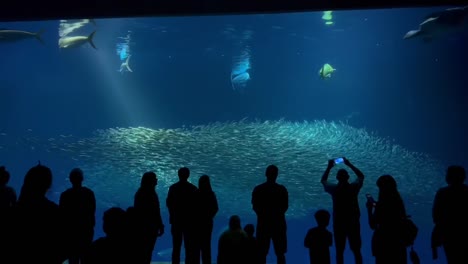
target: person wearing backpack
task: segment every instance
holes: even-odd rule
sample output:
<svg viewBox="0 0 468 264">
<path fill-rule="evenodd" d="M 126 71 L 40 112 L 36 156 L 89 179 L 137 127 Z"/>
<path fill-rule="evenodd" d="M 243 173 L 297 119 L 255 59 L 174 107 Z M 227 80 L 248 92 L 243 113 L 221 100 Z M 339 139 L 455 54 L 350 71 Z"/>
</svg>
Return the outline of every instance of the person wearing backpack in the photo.
<svg viewBox="0 0 468 264">
<path fill-rule="evenodd" d="M 412 220 L 408 219 L 403 201 L 398 191 L 395 179 L 389 175 L 383 175 L 378 178 L 377 183 L 379 190 L 378 201 L 374 201 L 368 194 L 368 201 L 366 204 L 368 215 L 369 225 L 374 231 L 372 238 L 372 252 L 376 260 L 376 264 L 407 264 L 407 246 L 415 240 L 408 242 L 414 234 L 410 236 Z"/>
</svg>

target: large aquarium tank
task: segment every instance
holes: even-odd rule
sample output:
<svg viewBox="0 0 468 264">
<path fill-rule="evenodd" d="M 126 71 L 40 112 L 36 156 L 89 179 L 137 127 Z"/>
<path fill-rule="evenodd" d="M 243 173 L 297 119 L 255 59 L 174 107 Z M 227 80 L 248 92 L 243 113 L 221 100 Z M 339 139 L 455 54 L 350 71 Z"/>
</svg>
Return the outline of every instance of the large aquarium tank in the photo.
<svg viewBox="0 0 468 264">
<path fill-rule="evenodd" d="M 25 173 L 39 161 L 53 170 L 54 180 L 47 197 L 57 202 L 61 193 L 69 187 L 68 174 L 72 168 L 81 167 L 85 175 L 84 185 L 94 190 L 97 200 L 95 238 L 102 237 L 102 213 L 113 205 L 125 209 L 133 204 L 133 198 L 144 172 L 155 171 L 160 181 L 157 187 L 166 233 L 157 240 L 153 256 L 155 262 L 170 262 L 172 241 L 165 202 L 169 186 L 177 181 L 177 170 L 186 165 L 191 171 L 190 181 L 197 185 L 201 174 L 209 174 L 220 208 L 215 220 L 212 243 L 214 260 L 216 259 L 218 236 L 226 229 L 230 215 L 239 214 L 243 225 L 257 222 L 251 203 L 252 188 L 265 181 L 265 168 L 272 163 L 279 167 L 278 181 L 289 190 L 289 208 L 287 212 L 288 251 L 286 255 L 288 263 L 308 263 L 308 252 L 302 244 L 307 230 L 316 225 L 313 215 L 319 209 L 333 210 L 331 199 L 319 182 L 330 158 L 346 157 L 365 174 L 364 185 L 360 193 L 362 248 L 365 263 L 375 262 L 371 252 L 371 234 L 365 210 L 366 192 L 377 198 L 376 180 L 382 174 L 394 175 L 408 212 L 420 229 L 414 246 L 423 263 L 446 263 L 442 250 L 438 261 L 431 259 L 430 238 L 432 227 L 431 209 L 436 189 L 445 186 L 445 171 L 448 165 L 468 166 L 467 116 L 468 92 L 467 87 L 468 35 L 463 26 L 468 18 L 463 17 L 441 19 L 439 12 L 451 7 L 425 7 L 421 8 L 335 11 L 331 10 L 293 13 L 123 18 L 12 22 L 1 23 L 0 38 L 0 161 L 11 173 L 10 185 L 19 192 Z M 330 180 L 335 181 L 336 170 L 347 167 L 339 163 L 332 170 Z M 355 261 L 347 244 L 345 262 Z M 277 262 L 271 246 L 267 262 Z M 5 29 L 23 32 L 15 34 L 1 34 Z M 334 263 L 336 250 L 332 246 L 331 255 Z M 352 181 L 357 177 L 349 169 Z"/>
</svg>

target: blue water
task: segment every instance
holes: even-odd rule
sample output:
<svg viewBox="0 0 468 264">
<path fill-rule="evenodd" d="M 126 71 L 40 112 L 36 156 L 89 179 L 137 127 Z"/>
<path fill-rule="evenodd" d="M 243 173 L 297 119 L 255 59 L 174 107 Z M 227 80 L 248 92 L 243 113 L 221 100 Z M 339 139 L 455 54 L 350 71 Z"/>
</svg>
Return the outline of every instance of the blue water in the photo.
<svg viewBox="0 0 468 264">
<path fill-rule="evenodd" d="M 328 122 L 343 122 L 354 128 L 374 132 L 379 138 L 386 138 L 409 151 L 427 154 L 431 158 L 414 160 L 411 171 L 433 166 L 438 169 L 430 176 L 405 174 L 405 169 L 381 173 L 400 174 L 399 186 L 408 210 L 421 229 L 415 247 L 424 263 L 430 263 L 431 204 L 432 194 L 443 185 L 443 169 L 450 164 L 460 164 L 468 168 L 466 106 L 468 102 L 466 64 L 468 57 L 466 31 L 445 36 L 427 43 L 419 39 L 402 40 L 405 33 L 418 27 L 425 15 L 441 8 L 424 8 L 333 12 L 333 26 L 326 25 L 321 12 L 261 15 L 112 19 L 96 20 L 96 26 L 89 22 L 68 35 L 89 35 L 94 29 L 96 50 L 86 43 L 75 49 L 58 49 L 59 21 L 1 23 L 0 27 L 37 32 L 43 28 L 45 46 L 33 38 L 13 43 L 0 43 L 0 134 L 0 163 L 5 165 L 12 174 L 11 185 L 19 191 L 25 172 L 39 160 L 53 169 L 55 182 L 48 195 L 54 202 L 69 185 L 67 178 L 70 169 L 76 166 L 85 167 L 85 183 L 96 191 L 98 202 L 96 237 L 102 236 L 102 212 L 110 206 L 129 207 L 144 170 L 152 169 L 169 181 L 157 188 L 167 233 L 158 240 L 153 256 L 154 261 L 167 260 L 167 249 L 172 246 L 165 203 L 166 186 L 177 179 L 175 170 L 160 172 L 150 157 L 141 157 L 145 166 L 129 175 L 110 170 L 112 166 L 127 166 L 123 157 L 106 167 L 109 177 L 103 177 L 103 168 L 87 164 L 63 154 L 59 147 L 50 153 L 45 150 L 58 139 L 71 134 L 76 138 L 91 138 L 96 130 L 120 127 L 144 127 L 154 129 L 174 129 L 219 122 L 219 126 L 245 118 L 275 121 L 282 119 L 293 122 L 324 120 Z M 306 205 L 306 215 L 288 214 L 288 248 L 287 259 L 289 263 L 306 263 L 309 256 L 302 243 L 307 230 L 315 224 L 313 213 L 319 208 L 331 209 L 331 198 L 321 190 L 313 189 L 318 202 Z M 265 160 L 245 185 L 235 186 L 236 181 L 213 176 L 219 202 L 233 199 L 224 193 L 244 193 L 247 198 L 253 187 L 263 181 L 263 170 L 272 160 Z M 366 174 L 365 188 L 376 195 L 375 173 L 366 173 L 386 164 L 397 164 L 397 159 L 386 160 L 387 150 L 373 151 L 373 156 L 355 160 L 350 153 L 343 153 Z M 310 174 L 301 179 L 288 178 L 295 168 L 309 166 L 303 163 L 281 171 L 279 181 L 292 189 L 294 181 L 308 181 L 303 192 L 307 192 L 309 184 L 317 184 L 326 165 L 313 167 Z M 373 261 L 370 251 L 370 232 L 362 202 L 361 207 L 362 250 L 366 264 Z M 216 256 L 216 238 L 226 226 L 231 212 L 217 215 L 213 232 L 213 256 Z M 327 80 L 321 80 L 317 72 L 326 62 L 338 70 Z M 256 223 L 248 202 L 238 205 L 247 209 L 241 214 L 242 224 Z M 133 71 L 123 75 L 117 71 L 130 50 L 132 55 L 131 66 Z M 301 192 L 297 191 L 289 202 L 297 208 L 302 207 Z M 127 50 L 118 45 L 130 30 L 133 36 Z M 410 187 L 424 189 L 424 197 L 411 193 Z M 323 159 L 331 158 L 335 153 L 323 153 Z M 191 176 L 193 182 L 198 182 L 198 171 Z M 353 261 L 348 248 L 346 254 L 347 262 Z M 96 152 L 94 158 L 99 161 L 102 157 Z M 271 247 L 269 260 L 274 261 Z M 363 190 L 359 201 L 365 201 Z M 331 251 L 334 261 L 334 247 Z"/>
</svg>

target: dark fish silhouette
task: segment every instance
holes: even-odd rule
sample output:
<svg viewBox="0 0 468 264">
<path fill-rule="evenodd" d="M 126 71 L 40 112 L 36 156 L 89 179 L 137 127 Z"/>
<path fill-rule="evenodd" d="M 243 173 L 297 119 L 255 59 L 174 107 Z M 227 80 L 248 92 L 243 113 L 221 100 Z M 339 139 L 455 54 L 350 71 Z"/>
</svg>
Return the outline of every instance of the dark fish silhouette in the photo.
<svg viewBox="0 0 468 264">
<path fill-rule="evenodd" d="M 442 34 L 457 31 L 463 29 L 468 23 L 468 6 L 460 7 L 452 8 L 437 12 L 434 12 L 426 16 L 424 21 L 420 24 L 419 29 L 411 30 L 405 34 L 404 39 L 408 39 L 418 37 L 422 37 L 424 41 L 429 41 L 433 38 Z"/>
<path fill-rule="evenodd" d="M 20 30 L 15 30 L 2 28 L 1 30 L 0 28 L 0 42 L 14 42 L 24 40 L 24 39 L 35 38 L 43 44 L 44 44 L 43 39 L 42 41 L 41 34 L 45 31 L 41 30 L 40 31 L 35 33 L 33 32 L 24 31 Z"/>
</svg>

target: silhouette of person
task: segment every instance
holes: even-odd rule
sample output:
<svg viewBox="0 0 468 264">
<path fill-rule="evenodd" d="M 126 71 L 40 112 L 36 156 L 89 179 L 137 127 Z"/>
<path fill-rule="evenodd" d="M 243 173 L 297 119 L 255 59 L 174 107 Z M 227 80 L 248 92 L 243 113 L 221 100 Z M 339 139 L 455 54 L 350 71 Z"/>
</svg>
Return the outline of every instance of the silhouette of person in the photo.
<svg viewBox="0 0 468 264">
<path fill-rule="evenodd" d="M 164 235 L 164 226 L 160 211 L 160 202 L 155 188 L 157 185 L 157 175 L 151 171 L 143 174 L 140 187 L 136 193 L 134 199 L 134 206 L 137 222 L 139 229 L 140 250 L 139 254 L 136 256 L 142 259 L 139 263 L 151 264 L 152 254 L 156 243 L 157 237 Z"/>
<path fill-rule="evenodd" d="M 256 237 L 254 236 L 255 230 L 255 228 L 253 224 L 248 224 L 244 226 L 244 231 L 247 235 L 246 250 L 246 256 L 245 254 L 246 259 L 246 263 L 254 264 L 258 264 L 260 263 L 258 247 L 258 243 Z"/>
<path fill-rule="evenodd" d="M 23 252 L 20 254 L 15 254 L 15 263 L 40 263 L 61 264 L 66 260 L 63 244 L 64 239 L 63 235 L 63 223 L 58 205 L 46 198 L 46 194 L 52 183 L 52 171 L 47 167 L 40 164 L 31 168 L 24 177 L 24 181 L 19 195 L 17 205 L 15 209 L 15 238 L 16 252 Z"/>
<path fill-rule="evenodd" d="M 304 246 L 309 249 L 309 254 L 310 264 L 330 264 L 330 253 L 329 249 L 332 245 L 332 233 L 326 229 L 329 224 L 330 218 L 330 213 L 325 210 L 318 210 L 314 215 L 318 226 L 313 228 L 309 229 L 305 237 L 304 242 Z"/>
<path fill-rule="evenodd" d="M 15 190 L 11 187 L 7 185 L 10 179 L 10 173 L 8 172 L 4 166 L 0 166 L 0 213 L 3 217 L 7 212 L 11 210 L 12 207 L 16 205 L 17 200 L 17 196 Z"/>
<path fill-rule="evenodd" d="M 406 217 L 406 210 L 402 199 L 397 189 L 397 184 L 393 177 L 389 175 L 383 175 L 378 178 L 377 183 L 379 190 L 378 202 L 374 202 L 370 198 L 366 204 L 368 215 L 369 225 L 374 231 L 372 239 L 372 252 L 376 259 L 376 264 L 407 264 L 407 254 L 406 247 L 402 239 L 401 224 L 401 220 Z"/>
<path fill-rule="evenodd" d="M 123 209 L 116 207 L 112 207 L 104 212 L 103 219 L 103 230 L 106 236 L 93 241 L 91 245 L 86 252 L 83 259 L 83 264 L 121 263 L 134 263 L 133 259 L 129 259 L 128 250 L 128 244 L 126 240 L 126 229 L 127 217 L 126 213 Z"/>
<path fill-rule="evenodd" d="M 432 242 L 434 246 L 443 246 L 448 264 L 457 264 L 468 263 L 468 229 L 467 225 L 468 221 L 468 186 L 464 183 L 466 179 L 466 172 L 464 168 L 460 166 L 449 166 L 446 173 L 446 181 L 448 186 L 439 189 L 435 196 L 433 207 L 433 221 L 435 225 L 434 229 Z"/>
<path fill-rule="evenodd" d="M 198 187 L 199 211 L 197 214 L 198 216 L 198 234 L 200 245 L 200 250 L 202 262 L 204 264 L 212 264 L 211 249 L 211 242 L 213 226 L 213 220 L 218 211 L 218 205 L 216 196 L 212 189 L 209 176 L 203 174 L 199 179 Z"/>
<path fill-rule="evenodd" d="M 173 243 L 172 256 L 172 264 L 180 264 L 180 253 L 183 240 L 184 243 L 186 256 L 185 264 L 196 264 L 200 262 L 198 243 L 196 235 L 196 230 L 197 226 L 196 215 L 198 211 L 197 187 L 188 181 L 190 174 L 190 170 L 185 167 L 178 169 L 179 182 L 176 183 L 170 186 L 166 202 L 169 213 L 169 219 L 171 226 L 171 231 Z"/>
<path fill-rule="evenodd" d="M 242 230 L 241 223 L 239 216 L 235 215 L 230 217 L 229 222 L 229 229 L 223 232 L 220 237 L 218 241 L 218 251 L 217 264 L 232 264 L 249 263 L 246 258 L 246 250 L 247 234 Z"/>
<path fill-rule="evenodd" d="M 95 195 L 93 191 L 81 185 L 84 179 L 83 171 L 79 168 L 75 168 L 70 171 L 69 177 L 72 187 L 63 192 L 60 197 L 59 204 L 59 208 L 61 209 L 66 225 L 66 231 L 68 247 L 69 264 L 76 264 L 80 263 L 84 253 L 91 244 L 93 240 L 94 234 L 96 203 Z"/>
<path fill-rule="evenodd" d="M 269 165 L 266 169 L 266 182 L 256 186 L 252 193 L 252 201 L 253 209 L 257 216 L 257 231 L 256 235 L 259 248 L 261 263 L 266 263 L 266 258 L 268 254 L 270 245 L 270 240 L 272 240 L 278 264 L 282 264 L 286 263 L 285 253 L 287 252 L 287 238 L 286 231 L 287 227 L 286 223 L 285 214 L 288 209 L 288 192 L 285 186 L 275 183 L 279 172 L 277 166 L 273 165 Z"/>
<path fill-rule="evenodd" d="M 11 237 L 15 235 L 10 231 L 12 231 L 13 219 L 12 220 L 13 212 L 13 208 L 16 204 L 17 198 L 15 190 L 11 187 L 7 185 L 10 178 L 10 174 L 4 166 L 0 166 L 0 235 L 0 245 L 5 245 L 0 248 L 0 263 L 7 263 L 12 262 L 8 258 L 10 253 L 12 252 L 11 248 Z"/>
<path fill-rule="evenodd" d="M 329 160 L 328 165 L 321 179 L 321 182 L 324 187 L 325 191 L 329 193 L 332 197 L 333 205 L 333 230 L 335 242 L 336 254 L 336 260 L 337 264 L 344 264 L 344 252 L 347 238 L 355 259 L 355 263 L 360 264 L 362 263 L 360 226 L 360 210 L 358 200 L 358 195 L 363 185 L 364 178 L 364 174 L 347 159 L 343 157 L 343 162 L 357 175 L 357 179 L 353 182 L 349 184 L 349 173 L 344 169 L 339 169 L 336 176 L 338 182 L 337 184 L 328 182 L 328 177 L 331 170 L 335 164 L 335 160 Z"/>
</svg>

